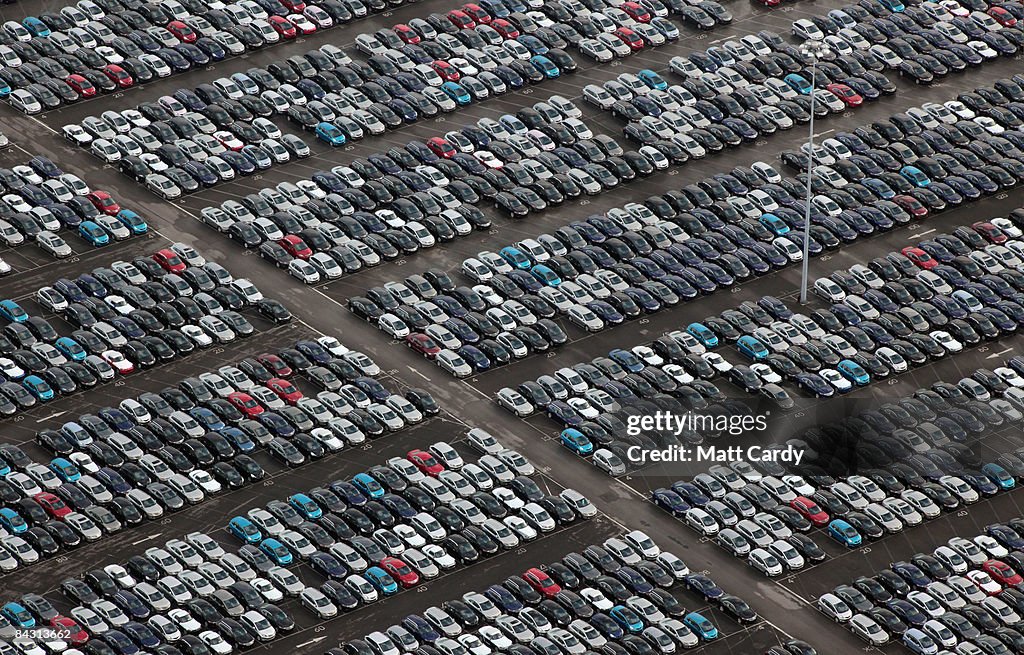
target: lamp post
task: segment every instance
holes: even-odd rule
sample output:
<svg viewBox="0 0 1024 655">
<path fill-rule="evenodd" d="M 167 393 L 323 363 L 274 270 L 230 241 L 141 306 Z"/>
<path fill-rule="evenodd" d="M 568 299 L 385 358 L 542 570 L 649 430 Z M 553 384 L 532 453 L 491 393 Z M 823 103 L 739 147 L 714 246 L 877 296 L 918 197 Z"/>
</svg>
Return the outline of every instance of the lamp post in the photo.
<svg viewBox="0 0 1024 655">
<path fill-rule="evenodd" d="M 807 300 L 809 268 L 809 251 L 811 218 L 812 184 L 814 161 L 813 153 L 815 130 L 816 78 L 817 63 L 826 51 L 826 46 L 822 41 L 814 40 L 808 40 L 800 46 L 800 52 L 810 60 L 812 77 L 811 82 L 809 134 L 808 139 L 808 159 L 802 256 L 802 270 L 800 296 L 800 304 L 806 304 Z"/>
</svg>

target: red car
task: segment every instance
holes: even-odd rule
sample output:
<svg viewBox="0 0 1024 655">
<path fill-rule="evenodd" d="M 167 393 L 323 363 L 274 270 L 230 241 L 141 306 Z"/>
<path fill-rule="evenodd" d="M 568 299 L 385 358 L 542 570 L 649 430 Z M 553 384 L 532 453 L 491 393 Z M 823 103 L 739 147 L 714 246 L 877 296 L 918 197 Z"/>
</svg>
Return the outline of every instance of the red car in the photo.
<svg viewBox="0 0 1024 655">
<path fill-rule="evenodd" d="M 492 21 L 492 17 L 480 6 L 474 3 L 467 3 L 460 9 L 479 24 L 490 24 Z"/>
<path fill-rule="evenodd" d="M 441 137 L 431 137 L 426 143 L 429 149 L 439 156 L 448 159 L 452 158 L 457 152 L 455 148 L 447 141 Z"/>
<path fill-rule="evenodd" d="M 415 351 L 418 352 L 428 359 L 434 359 L 442 349 L 427 335 L 422 333 L 413 333 L 405 336 L 405 341 L 408 346 Z"/>
<path fill-rule="evenodd" d="M 288 253 L 297 258 L 307 260 L 312 256 L 313 252 L 305 242 L 299 237 L 295 235 L 287 235 L 278 242 Z"/>
<path fill-rule="evenodd" d="M 452 22 L 457 28 L 464 29 L 471 29 L 476 26 L 476 22 L 467 14 L 461 10 L 451 10 L 446 15 L 450 22 Z"/>
<path fill-rule="evenodd" d="M 59 519 L 71 513 L 71 509 L 61 498 L 50 492 L 41 492 L 33 497 L 36 502 L 49 514 L 55 518 Z"/>
<path fill-rule="evenodd" d="M 755 0 L 766 7 L 773 7 L 777 6 L 781 4 L 781 0 Z"/>
<path fill-rule="evenodd" d="M 300 13 L 306 9 L 306 3 L 302 0 L 280 0 L 281 4 L 288 9 L 290 13 Z"/>
<path fill-rule="evenodd" d="M 1015 26 L 1017 22 L 1016 18 L 1005 9 L 1001 7 L 991 7 L 985 12 L 1000 24 L 1005 27 L 1011 27 Z"/>
<path fill-rule="evenodd" d="M 287 380 L 280 378 L 273 378 L 267 382 L 265 386 L 275 393 L 283 400 L 289 404 L 294 405 L 303 397 L 302 392 Z"/>
<path fill-rule="evenodd" d="M 248 418 L 256 417 L 264 412 L 264 408 L 248 394 L 241 392 L 233 392 L 227 396 L 227 400 L 244 415 Z"/>
<path fill-rule="evenodd" d="M 536 590 L 548 598 L 553 598 L 557 593 L 561 591 L 561 587 L 544 572 L 537 568 L 529 568 L 521 577 Z"/>
<path fill-rule="evenodd" d="M 929 213 L 928 209 L 916 199 L 911 196 L 903 194 L 898 194 L 892 198 L 892 201 L 909 213 L 915 218 L 921 218 L 926 217 Z"/>
<path fill-rule="evenodd" d="M 417 449 L 408 452 L 406 457 L 412 463 L 421 471 L 426 474 L 435 477 L 441 472 L 445 470 L 444 466 L 437 461 L 430 453 Z"/>
<path fill-rule="evenodd" d="M 1010 586 L 1017 587 L 1024 583 L 1024 578 L 1005 563 L 999 560 L 990 559 L 986 561 L 981 565 L 981 569 L 988 573 L 996 582 L 1006 586 Z"/>
<path fill-rule="evenodd" d="M 166 29 L 174 35 L 178 39 L 186 43 L 194 43 L 198 37 L 197 33 L 189 26 L 185 23 L 178 20 L 174 20 L 167 24 Z"/>
<path fill-rule="evenodd" d="M 447 61 L 437 60 L 430 64 L 431 66 L 444 81 L 458 81 L 460 78 L 460 74 L 458 70 Z"/>
<path fill-rule="evenodd" d="M 394 557 L 386 557 L 380 561 L 380 566 L 390 575 L 397 580 L 403 588 L 409 588 L 414 586 L 419 583 L 420 579 L 417 573 L 401 560 Z"/>
<path fill-rule="evenodd" d="M 393 30 L 404 43 L 409 44 L 417 44 L 422 40 L 419 34 L 409 26 L 403 23 L 400 23 L 393 26 Z"/>
<path fill-rule="evenodd" d="M 109 216 L 115 216 L 122 210 L 119 205 L 107 191 L 98 190 L 89 193 L 86 197 L 97 210 Z"/>
<path fill-rule="evenodd" d="M 933 258 L 925 251 L 917 247 L 910 246 L 902 249 L 901 253 L 921 268 L 926 270 L 930 270 L 938 266 L 938 261 Z"/>
<path fill-rule="evenodd" d="M 134 79 L 121 67 L 115 64 L 107 64 L 100 69 L 107 77 L 121 88 L 131 88 L 134 84 Z"/>
<path fill-rule="evenodd" d="M 292 39 L 296 37 L 297 31 L 294 25 L 284 17 L 273 15 L 268 18 L 268 21 L 274 30 L 278 32 L 282 38 L 288 39 Z"/>
<path fill-rule="evenodd" d="M 815 525 L 820 527 L 826 525 L 830 522 L 830 517 L 812 500 L 803 496 L 799 496 L 788 503 L 791 507 Z"/>
<path fill-rule="evenodd" d="M 504 39 L 513 39 L 519 37 L 520 33 L 517 27 L 507 20 L 501 18 L 497 18 L 491 23 L 491 27 L 497 31 Z"/>
<path fill-rule="evenodd" d="M 988 241 L 994 244 L 1004 244 L 1008 239 L 1007 235 L 998 227 L 991 223 L 986 221 L 980 221 L 972 224 L 972 228 Z"/>
<path fill-rule="evenodd" d="M 626 27 L 619 27 L 612 33 L 616 36 L 632 49 L 630 50 L 638 51 L 644 49 L 644 43 L 637 33 L 631 29 Z"/>
<path fill-rule="evenodd" d="M 649 23 L 652 18 L 651 14 L 643 6 L 636 2 L 630 1 L 626 1 L 619 8 L 636 21 L 644 23 Z"/>
<path fill-rule="evenodd" d="M 826 84 L 826 89 L 833 93 L 849 107 L 857 107 L 861 105 L 864 100 L 862 96 L 855 92 L 852 88 L 845 84 L 839 83 Z"/>
<path fill-rule="evenodd" d="M 97 90 L 93 83 L 80 74 L 75 73 L 68 76 L 65 80 L 69 87 L 73 90 L 82 98 L 90 98 L 96 96 Z"/>
<path fill-rule="evenodd" d="M 152 255 L 152 259 L 163 268 L 170 273 L 179 273 L 186 270 L 187 266 L 174 252 L 168 249 L 162 249 Z"/>
<path fill-rule="evenodd" d="M 272 372 L 277 377 L 289 378 L 293 373 L 293 371 L 279 356 L 269 353 L 262 353 L 256 357 L 257 361 Z"/>
<path fill-rule="evenodd" d="M 70 618 L 60 615 L 58 615 L 49 619 L 49 625 L 54 628 L 65 630 L 67 635 L 66 640 L 73 646 L 80 646 L 86 643 L 89 638 L 88 634 L 77 622 Z"/>
</svg>

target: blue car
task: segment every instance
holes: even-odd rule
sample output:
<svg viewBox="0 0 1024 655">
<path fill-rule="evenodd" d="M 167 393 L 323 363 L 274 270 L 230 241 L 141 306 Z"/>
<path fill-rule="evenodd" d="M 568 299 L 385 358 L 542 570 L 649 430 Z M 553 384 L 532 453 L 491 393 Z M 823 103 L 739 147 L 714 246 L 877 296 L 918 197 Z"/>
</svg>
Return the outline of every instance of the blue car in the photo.
<svg viewBox="0 0 1024 655">
<path fill-rule="evenodd" d="M 784 79 L 785 83 L 791 87 L 795 91 L 803 95 L 809 95 L 813 89 L 812 85 L 807 79 L 800 75 L 795 73 L 792 73 L 785 76 Z"/>
<path fill-rule="evenodd" d="M 319 505 L 304 493 L 297 493 L 288 497 L 287 502 L 301 515 L 308 520 L 313 520 L 318 519 L 324 514 Z"/>
<path fill-rule="evenodd" d="M 290 565 L 293 561 L 293 556 L 291 552 L 283 543 L 272 537 L 269 537 L 262 540 L 259 544 L 259 549 L 267 555 L 276 564 L 280 566 L 285 566 Z"/>
<path fill-rule="evenodd" d="M 132 210 L 128 209 L 123 209 L 117 213 L 116 218 L 124 225 L 135 235 L 144 234 L 148 232 L 148 224 L 139 214 Z"/>
<path fill-rule="evenodd" d="M 379 498 L 385 495 L 384 489 L 378 481 L 367 473 L 360 473 L 353 476 L 352 483 L 364 493 L 371 498 Z"/>
<path fill-rule="evenodd" d="M 197 407 L 189 410 L 189 415 L 193 417 L 204 429 L 211 431 L 215 431 L 225 428 L 226 426 L 219 416 L 207 408 L 203 407 Z"/>
<path fill-rule="evenodd" d="M 332 146 L 340 146 L 346 144 L 346 138 L 344 133 L 335 125 L 326 121 L 317 124 L 315 131 L 316 137 Z"/>
<path fill-rule="evenodd" d="M 446 94 L 460 106 L 464 106 L 470 104 L 472 98 L 466 89 L 456 82 L 446 81 L 440 87 L 442 91 Z"/>
<path fill-rule="evenodd" d="M 229 521 L 228 530 L 234 535 L 244 542 L 252 544 L 257 544 L 262 541 L 262 534 L 259 528 L 251 521 L 247 518 L 242 516 L 235 516 Z"/>
<path fill-rule="evenodd" d="M 988 463 L 983 466 L 981 470 L 989 479 L 1003 490 L 1013 489 L 1015 486 L 1015 481 L 1012 475 L 1001 466 L 995 463 Z"/>
<path fill-rule="evenodd" d="M 745 335 L 740 337 L 737 343 L 737 348 L 741 354 L 753 360 L 760 360 L 766 358 L 769 354 L 768 348 L 761 343 L 757 338 L 749 335 Z"/>
<path fill-rule="evenodd" d="M 623 605 L 617 605 L 608 611 L 609 616 L 624 629 L 631 633 L 640 633 L 644 628 L 644 623 L 638 613 L 631 608 Z"/>
<path fill-rule="evenodd" d="M 22 24 L 34 37 L 45 37 L 50 36 L 51 31 L 47 25 L 41 20 L 33 16 L 29 16 L 22 19 Z"/>
<path fill-rule="evenodd" d="M 12 322 L 22 323 L 26 322 L 29 317 L 28 313 L 14 300 L 5 299 L 0 302 L 0 317 Z"/>
<path fill-rule="evenodd" d="M 503 248 L 499 251 L 499 255 L 514 268 L 521 270 L 530 270 L 531 266 L 531 261 L 523 252 L 513 247 L 509 246 Z"/>
<path fill-rule="evenodd" d="M 38 376 L 34 375 L 29 375 L 21 380 L 21 385 L 39 401 L 43 402 L 48 401 L 53 399 L 55 394 L 51 386 L 44 380 Z"/>
<path fill-rule="evenodd" d="M 16 512 L 9 508 L 0 508 L 0 525 L 9 533 L 16 534 L 26 532 L 29 526 L 24 519 Z"/>
<path fill-rule="evenodd" d="M 397 592 L 399 587 L 396 581 L 383 569 L 377 566 L 371 566 L 362 574 L 372 586 L 384 595 L 391 595 Z"/>
<path fill-rule="evenodd" d="M 35 627 L 36 621 L 28 610 L 18 602 L 11 601 L 0 607 L 0 614 L 5 618 L 14 626 L 18 628 L 30 628 Z"/>
<path fill-rule="evenodd" d="M 72 361 L 81 361 L 87 358 L 87 353 L 83 347 L 76 341 L 69 337 L 60 337 L 54 344 L 55 348 Z"/>
<path fill-rule="evenodd" d="M 93 247 L 98 247 L 110 244 L 110 236 L 96 223 L 90 220 L 86 220 L 79 224 L 78 228 L 78 232 L 81 237 Z"/>
<path fill-rule="evenodd" d="M 925 173 L 916 167 L 908 165 L 901 168 L 900 173 L 905 179 L 915 186 L 919 188 L 927 187 L 930 183 L 930 180 Z"/>
<path fill-rule="evenodd" d="M 686 332 L 697 339 L 703 345 L 707 348 L 712 348 L 719 345 L 719 340 L 716 334 L 709 328 L 703 324 L 698 322 L 693 322 L 686 327 Z"/>
<path fill-rule="evenodd" d="M 680 516 L 692 507 L 682 497 L 671 489 L 663 488 L 659 488 L 651 492 L 651 499 L 654 504 L 676 516 Z"/>
<path fill-rule="evenodd" d="M 543 284 L 550 287 L 556 287 L 560 285 L 562 281 L 558 274 L 549 267 L 542 264 L 537 264 L 531 268 L 530 272 L 533 277 Z"/>
<path fill-rule="evenodd" d="M 668 88 L 668 84 L 659 74 L 652 70 L 648 69 L 644 69 L 637 72 L 637 77 L 645 84 L 649 87 L 656 90 L 665 90 Z"/>
<path fill-rule="evenodd" d="M 645 368 L 645 364 L 632 352 L 624 349 L 614 349 L 608 353 L 608 357 L 615 361 L 629 373 L 637 373 Z"/>
<path fill-rule="evenodd" d="M 578 455 L 587 455 L 593 452 L 594 446 L 588 437 L 578 430 L 574 428 L 567 428 L 560 433 L 560 440 L 563 446 Z"/>
<path fill-rule="evenodd" d="M 81 473 L 75 464 L 63 457 L 58 457 L 50 461 L 49 468 L 64 482 L 75 482 L 81 478 Z"/>
<path fill-rule="evenodd" d="M 718 630 L 711 621 L 698 612 L 689 612 L 683 619 L 683 623 L 693 631 L 703 640 L 708 641 L 716 639 L 719 635 Z"/>
<path fill-rule="evenodd" d="M 870 383 L 870 377 L 866 371 L 858 364 L 852 360 L 844 359 L 836 367 L 840 374 L 858 386 L 863 386 Z"/>
<path fill-rule="evenodd" d="M 531 57 L 530 61 L 534 68 L 548 79 L 554 79 L 560 77 L 560 70 L 548 57 L 539 54 Z"/>
<path fill-rule="evenodd" d="M 862 545 L 862 537 L 849 523 L 841 519 L 834 519 L 828 525 L 827 531 L 830 537 L 841 544 L 849 548 L 854 548 Z"/>
<path fill-rule="evenodd" d="M 790 231 L 790 227 L 780 218 L 774 214 L 770 213 L 765 213 L 758 219 L 759 223 L 771 232 L 775 237 L 787 235 Z"/>
</svg>

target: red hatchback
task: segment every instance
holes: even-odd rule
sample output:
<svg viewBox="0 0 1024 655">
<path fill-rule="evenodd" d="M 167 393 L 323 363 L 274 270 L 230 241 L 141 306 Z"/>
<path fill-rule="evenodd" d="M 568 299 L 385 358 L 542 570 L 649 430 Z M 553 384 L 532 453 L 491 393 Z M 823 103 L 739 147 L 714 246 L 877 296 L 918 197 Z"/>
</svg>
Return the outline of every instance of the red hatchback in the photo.
<svg viewBox="0 0 1024 655">
<path fill-rule="evenodd" d="M 626 1 L 619 8 L 636 21 L 644 23 L 649 23 L 652 18 L 651 14 L 643 6 L 636 2 L 630 1 Z"/>
<path fill-rule="evenodd" d="M 828 524 L 830 520 L 829 515 L 822 510 L 813 500 L 803 496 L 798 496 L 790 502 L 790 506 L 805 518 L 812 522 L 816 526 L 820 527 Z"/>
<path fill-rule="evenodd" d="M 399 582 L 403 588 L 409 588 L 414 586 L 419 583 L 420 579 L 418 574 L 409 567 L 406 563 L 399 559 L 394 557 L 386 557 L 380 561 L 380 565 L 385 571 Z"/>
<path fill-rule="evenodd" d="M 134 84 L 134 79 L 121 67 L 115 64 L 107 64 L 100 69 L 107 77 L 121 88 L 131 88 Z"/>
<path fill-rule="evenodd" d="M 302 392 L 289 381 L 281 378 L 273 378 L 267 382 L 265 386 L 275 393 L 283 400 L 289 404 L 294 405 L 303 397 Z"/>
<path fill-rule="evenodd" d="M 981 569 L 987 573 L 997 582 L 1004 586 L 1010 586 L 1017 587 L 1024 583 L 1024 578 L 1015 571 L 1007 564 L 999 560 L 990 559 L 986 561 L 981 565 Z"/>
<path fill-rule="evenodd" d="M 275 376 L 279 377 L 288 378 L 293 374 L 293 370 L 287 365 L 287 363 L 278 356 L 270 353 L 262 353 L 256 357 L 257 361 L 272 372 Z"/>
<path fill-rule="evenodd" d="M 299 13 L 303 12 L 306 8 L 306 3 L 302 0 L 280 0 L 281 4 L 285 6 L 291 13 Z"/>
<path fill-rule="evenodd" d="M 408 452 L 406 457 L 412 463 L 421 471 L 426 474 L 435 477 L 441 472 L 445 470 L 444 466 L 437 461 L 430 453 L 417 449 Z"/>
<path fill-rule="evenodd" d="M 284 39 L 292 39 L 296 37 L 297 31 L 294 25 L 284 17 L 275 15 L 268 18 L 268 21 L 274 30 L 278 32 Z"/>
<path fill-rule="evenodd" d="M 460 74 L 458 70 L 447 61 L 437 60 L 430 65 L 444 81 L 458 81 L 460 78 Z"/>
<path fill-rule="evenodd" d="M 892 200 L 903 209 L 909 213 L 915 218 L 921 218 L 926 217 L 929 213 L 928 209 L 916 199 L 911 196 L 903 194 L 900 194 L 893 197 Z"/>
<path fill-rule="evenodd" d="M 471 29 L 476 27 L 476 22 L 467 14 L 461 10 L 451 10 L 446 15 L 450 22 L 452 22 L 458 29 Z"/>
<path fill-rule="evenodd" d="M 89 193 L 86 197 L 97 210 L 109 216 L 115 216 L 122 210 L 119 205 L 107 191 L 98 190 Z"/>
<path fill-rule="evenodd" d="M 561 591 L 561 587 L 549 576 L 544 572 L 537 568 L 529 568 L 521 577 L 536 590 L 548 598 L 553 598 L 557 593 Z"/>
<path fill-rule="evenodd" d="M 97 92 L 96 87 L 86 78 L 79 74 L 75 73 L 68 76 L 65 80 L 69 87 L 77 93 L 81 98 L 90 98 L 96 96 Z"/>
<path fill-rule="evenodd" d="M 174 20 L 167 24 L 166 29 L 174 35 L 178 39 L 186 43 L 194 43 L 198 37 L 197 33 L 189 26 L 185 23 L 178 20 Z"/>
<path fill-rule="evenodd" d="M 429 149 L 439 156 L 448 159 L 452 158 L 457 152 L 455 148 L 448 141 L 441 137 L 433 137 L 427 140 L 427 145 Z"/>
<path fill-rule="evenodd" d="M 504 39 L 513 39 L 519 37 L 520 33 L 517 27 L 507 20 L 499 18 L 494 20 L 491 24 L 491 27 L 497 31 Z"/>
<path fill-rule="evenodd" d="M 1005 9 L 1001 7 L 990 7 L 987 11 L 988 15 L 995 19 L 1000 24 L 1005 27 L 1012 27 L 1016 25 L 1017 19 Z"/>
<path fill-rule="evenodd" d="M 467 3 L 460 9 L 479 24 L 489 24 L 492 22 L 492 18 L 489 13 L 477 4 L 473 3 Z"/>
<path fill-rule="evenodd" d="M 179 273 L 184 271 L 187 267 L 185 263 L 172 251 L 168 249 L 162 249 L 153 254 L 152 259 L 165 270 L 171 273 Z"/>
<path fill-rule="evenodd" d="M 631 29 L 626 27 L 619 27 L 612 33 L 621 40 L 633 50 L 638 51 L 644 49 L 644 43 L 637 33 Z"/>
<path fill-rule="evenodd" d="M 50 492 L 42 492 L 32 497 L 46 512 L 55 518 L 59 519 L 71 513 L 71 509 L 61 498 Z"/>
<path fill-rule="evenodd" d="M 291 256 L 301 259 L 307 260 L 313 255 L 313 251 L 309 247 L 301 238 L 295 235 L 287 235 L 278 242 Z"/>
<path fill-rule="evenodd" d="M 416 44 L 420 43 L 421 39 L 420 35 L 408 25 L 400 23 L 393 26 L 393 30 L 404 43 L 409 44 Z"/>
<path fill-rule="evenodd" d="M 852 88 L 845 84 L 839 83 L 826 84 L 826 89 L 835 95 L 848 106 L 853 107 L 859 107 L 864 101 L 862 96 L 855 92 Z"/>
<path fill-rule="evenodd" d="M 972 224 L 972 228 L 988 241 L 994 244 L 1004 244 L 1008 239 L 1007 235 L 1001 229 L 990 222 L 984 221 L 980 221 Z"/>
<path fill-rule="evenodd" d="M 909 246 L 902 249 L 901 253 L 919 267 L 926 270 L 934 269 L 938 265 L 938 261 L 933 258 L 925 251 L 917 247 Z"/>
<path fill-rule="evenodd" d="M 88 641 L 89 637 L 88 633 L 73 619 L 60 615 L 58 615 L 49 619 L 49 625 L 54 628 L 60 629 L 66 632 L 67 636 L 66 640 L 73 646 L 80 646 L 84 644 Z"/>
<path fill-rule="evenodd" d="M 434 359 L 442 349 L 427 335 L 422 333 L 413 333 L 405 336 L 405 341 L 408 346 L 415 351 L 421 354 L 428 359 Z"/>
<path fill-rule="evenodd" d="M 248 418 L 256 417 L 264 412 L 264 408 L 248 394 L 241 392 L 234 392 L 227 395 L 227 400 L 244 415 Z"/>
</svg>

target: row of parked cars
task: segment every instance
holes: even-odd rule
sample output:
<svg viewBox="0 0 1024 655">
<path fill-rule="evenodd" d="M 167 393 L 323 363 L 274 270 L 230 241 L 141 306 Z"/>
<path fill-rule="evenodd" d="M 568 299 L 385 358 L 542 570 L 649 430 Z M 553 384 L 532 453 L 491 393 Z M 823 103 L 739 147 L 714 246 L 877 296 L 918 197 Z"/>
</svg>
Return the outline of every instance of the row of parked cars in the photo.
<svg viewBox="0 0 1024 655">
<path fill-rule="evenodd" d="M 873 647 L 897 640 L 917 655 L 928 655 L 942 652 L 1009 653 L 1024 647 L 1024 618 L 1024 593 L 1019 589 L 1024 582 L 1019 572 L 1024 569 L 1023 537 L 1024 524 L 1019 517 L 1004 522 L 987 525 L 982 533 L 971 539 L 957 535 L 928 553 L 918 552 L 907 560 L 900 560 L 873 575 L 860 577 L 820 596 L 816 603 L 820 612 L 844 626 Z"/>
<path fill-rule="evenodd" d="M 46 556 L 120 530 L 203 501 L 206 497 L 265 477 L 264 465 L 255 459 L 261 449 L 288 466 L 297 466 L 401 427 L 398 415 L 417 421 L 438 410 L 435 400 L 425 392 L 409 390 L 406 397 L 390 395 L 372 376 L 381 372 L 369 358 L 326 336 L 317 341 L 302 340 L 276 354 L 267 352 L 186 380 L 158 392 L 148 392 L 37 433 L 36 441 L 56 456 L 46 465 L 37 463 L 15 448 L 3 466 L 9 469 L 3 482 L 4 527 Z M 303 396 L 296 385 L 300 375 L 322 389 L 316 398 Z M 385 396 L 380 407 L 374 407 L 360 387 Z M 344 389 L 333 383 L 343 375 L 354 383 Z M 11 569 L 20 561 L 5 560 Z"/>
<path fill-rule="evenodd" d="M 264 298 L 258 288 L 246 279 L 235 280 L 229 271 L 181 242 L 150 255 L 97 268 L 74 279 L 60 278 L 52 285 L 39 289 L 35 296 L 40 307 L 59 315 L 73 330 L 65 336 L 44 316 L 32 315 L 15 300 L 0 300 L 0 318 L 6 323 L 0 331 L 0 414 L 11 415 L 68 394 L 220 344 L 253 335 L 256 329 L 243 313 L 252 310 L 274 323 L 288 322 L 292 315 L 278 301 Z"/>
<path fill-rule="evenodd" d="M 76 3 L 18 21 L 7 21 L 0 29 L 0 92 L 15 109 L 32 114 L 153 81 L 344 23 L 394 7 L 402 2 L 386 3 L 382 0 L 328 0 L 308 4 L 301 0 L 226 3 L 215 7 L 194 0 L 149 2 L 138 0 L 81 0 Z"/>
<path fill-rule="evenodd" d="M 110 193 L 102 190 L 94 190 L 78 176 L 65 172 L 52 161 L 44 156 L 35 156 L 23 165 L 0 169 L 0 244 L 10 248 L 16 248 L 28 243 L 34 243 L 47 254 L 57 259 L 63 259 L 74 255 L 73 247 L 63 238 L 69 233 L 76 233 L 89 246 L 98 247 L 148 233 L 149 227 L 145 219 L 135 211 L 120 206 Z M 7 266 L 4 274 L 12 270 Z"/>
<path fill-rule="evenodd" d="M 328 655 L 394 655 L 405 652 L 428 655 L 470 652 L 482 655 L 497 652 L 524 655 L 539 653 L 672 653 L 718 639 L 722 635 L 712 621 L 699 611 L 688 611 L 673 593 L 691 575 L 684 562 L 672 553 L 662 550 L 646 533 L 636 530 L 567 555 L 561 560 L 527 570 L 481 592 L 472 591 L 414 614 L 383 630 L 378 630 L 327 651 Z M 701 575 L 719 592 L 711 602 L 740 623 L 754 623 L 759 620 L 744 600 L 717 587 L 711 579 Z"/>
</svg>

